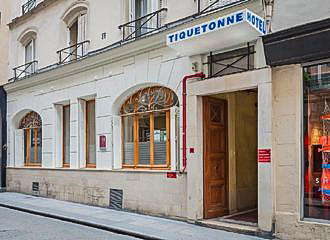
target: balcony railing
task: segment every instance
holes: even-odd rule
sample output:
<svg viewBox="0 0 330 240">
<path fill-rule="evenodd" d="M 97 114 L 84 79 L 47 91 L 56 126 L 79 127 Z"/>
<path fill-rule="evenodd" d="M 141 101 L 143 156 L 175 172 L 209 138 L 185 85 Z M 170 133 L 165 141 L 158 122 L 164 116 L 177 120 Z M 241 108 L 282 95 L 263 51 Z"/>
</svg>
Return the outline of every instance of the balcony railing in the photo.
<svg viewBox="0 0 330 240">
<path fill-rule="evenodd" d="M 27 63 L 17 67 L 13 68 L 14 74 L 14 81 L 18 79 L 32 74 L 36 72 L 38 63 L 38 61 L 34 60 L 34 61 Z"/>
<path fill-rule="evenodd" d="M 36 0 L 29 0 L 23 5 L 22 6 L 22 15 L 23 15 L 30 11 L 34 8 L 36 7 Z"/>
<path fill-rule="evenodd" d="M 248 0 L 214 0 L 213 2 L 203 9 L 202 8 L 201 0 L 198 0 L 198 14 L 204 14 L 213 11 L 215 11 L 222 8 L 228 7 L 235 4 L 245 2 Z"/>
<path fill-rule="evenodd" d="M 162 26 L 161 21 L 162 14 L 167 11 L 167 8 L 163 8 L 159 10 L 146 15 L 124 24 L 120 25 L 119 27 L 120 31 L 122 29 L 123 36 L 122 41 L 127 41 L 135 39 L 159 30 Z"/>
<path fill-rule="evenodd" d="M 254 53 L 255 55 L 254 47 L 249 45 L 247 47 L 238 49 L 231 51 L 214 55 L 211 51 L 210 55 L 209 55 L 207 64 L 209 68 L 209 73 L 208 77 L 210 78 L 214 77 L 218 77 L 230 74 L 242 72 L 254 69 Z"/>
<path fill-rule="evenodd" d="M 59 64 L 63 64 L 64 63 L 73 61 L 78 60 L 83 57 L 87 55 L 88 51 L 88 46 L 90 42 L 91 41 L 87 40 L 76 44 L 62 49 L 56 52 L 59 54 Z"/>
</svg>

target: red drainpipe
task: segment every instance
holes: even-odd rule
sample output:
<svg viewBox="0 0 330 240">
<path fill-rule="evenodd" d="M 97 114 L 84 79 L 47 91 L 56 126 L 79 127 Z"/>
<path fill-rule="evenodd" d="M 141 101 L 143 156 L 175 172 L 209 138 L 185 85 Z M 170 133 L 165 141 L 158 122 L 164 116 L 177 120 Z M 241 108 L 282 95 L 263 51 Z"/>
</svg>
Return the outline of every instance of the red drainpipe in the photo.
<svg viewBox="0 0 330 240">
<path fill-rule="evenodd" d="M 205 74 L 202 72 L 191 75 L 188 75 L 184 77 L 182 81 L 183 83 L 183 89 L 182 93 L 183 103 L 183 131 L 182 135 L 183 139 L 183 167 L 182 174 L 185 170 L 187 165 L 187 150 L 186 131 L 187 126 L 186 111 L 186 102 L 187 90 L 186 88 L 187 80 L 193 78 L 205 78 Z"/>
</svg>

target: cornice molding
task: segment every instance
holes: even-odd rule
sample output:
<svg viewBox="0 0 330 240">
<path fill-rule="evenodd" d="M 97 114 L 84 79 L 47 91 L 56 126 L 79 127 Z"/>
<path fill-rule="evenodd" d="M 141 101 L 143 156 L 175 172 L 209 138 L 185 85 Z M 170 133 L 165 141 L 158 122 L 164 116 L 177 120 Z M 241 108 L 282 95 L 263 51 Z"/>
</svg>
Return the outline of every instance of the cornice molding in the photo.
<svg viewBox="0 0 330 240">
<path fill-rule="evenodd" d="M 10 29 L 11 30 L 19 26 L 32 17 L 41 11 L 58 2 L 59 2 L 63 0 L 45 0 L 40 3 L 34 8 L 25 14 L 17 17 L 13 19 L 12 20 L 8 25 Z"/>
</svg>

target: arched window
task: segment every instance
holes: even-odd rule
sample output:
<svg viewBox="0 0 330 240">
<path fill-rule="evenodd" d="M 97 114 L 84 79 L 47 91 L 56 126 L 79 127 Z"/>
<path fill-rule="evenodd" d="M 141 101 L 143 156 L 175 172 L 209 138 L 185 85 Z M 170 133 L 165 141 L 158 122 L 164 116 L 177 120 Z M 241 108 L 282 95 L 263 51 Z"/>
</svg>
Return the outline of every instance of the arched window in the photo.
<svg viewBox="0 0 330 240">
<path fill-rule="evenodd" d="M 23 59 L 24 65 L 23 69 L 18 69 L 18 71 L 22 72 L 26 75 L 29 75 L 33 73 L 37 70 L 37 56 L 36 45 L 37 33 L 35 29 L 27 29 L 18 39 L 20 43 L 21 43 L 24 50 L 23 55 Z"/>
<path fill-rule="evenodd" d="M 28 113 L 21 119 L 19 126 L 19 129 L 22 129 L 24 132 L 24 162 L 25 166 L 41 166 L 42 156 L 42 121 L 40 115 L 37 113 L 32 111 Z"/>
<path fill-rule="evenodd" d="M 122 141 L 123 163 L 123 167 L 146 168 L 170 168 L 170 162 L 170 108 L 174 106 L 178 105 L 178 99 L 175 93 L 171 90 L 167 88 L 158 86 L 145 88 L 137 92 L 127 99 L 121 107 L 122 123 Z"/>
</svg>

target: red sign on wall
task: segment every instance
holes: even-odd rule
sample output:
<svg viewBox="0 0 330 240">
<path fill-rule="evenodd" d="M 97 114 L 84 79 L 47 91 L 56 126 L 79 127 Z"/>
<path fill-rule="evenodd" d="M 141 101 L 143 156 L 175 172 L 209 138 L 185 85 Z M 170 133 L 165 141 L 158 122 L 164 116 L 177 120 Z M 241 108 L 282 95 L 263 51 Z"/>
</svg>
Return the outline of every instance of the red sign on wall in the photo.
<svg viewBox="0 0 330 240">
<path fill-rule="evenodd" d="M 177 176 L 176 172 L 167 172 L 167 178 L 177 178 Z"/>
<path fill-rule="evenodd" d="M 99 137 L 99 142 L 100 150 L 106 150 L 106 136 L 102 136 L 104 135 L 100 136 Z"/>
<path fill-rule="evenodd" d="M 258 162 L 263 163 L 267 163 L 271 162 L 271 149 L 259 149 L 258 152 Z"/>
</svg>

